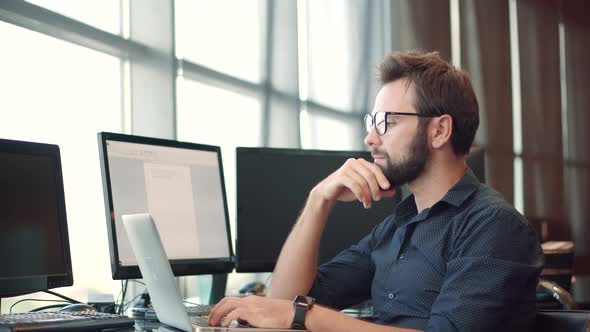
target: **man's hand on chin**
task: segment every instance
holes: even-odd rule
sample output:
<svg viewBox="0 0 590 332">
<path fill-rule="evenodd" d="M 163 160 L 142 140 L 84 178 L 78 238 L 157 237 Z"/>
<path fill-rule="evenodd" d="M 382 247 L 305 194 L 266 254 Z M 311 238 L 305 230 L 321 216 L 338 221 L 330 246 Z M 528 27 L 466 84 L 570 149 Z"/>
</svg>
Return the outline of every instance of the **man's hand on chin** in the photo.
<svg viewBox="0 0 590 332">
<path fill-rule="evenodd" d="M 294 315 L 294 307 L 291 300 L 273 299 L 257 296 L 249 296 L 244 298 L 237 298 L 227 297 L 221 300 L 212 310 L 209 315 L 208 322 L 210 326 L 229 326 L 232 321 L 245 322 L 255 327 L 268 328 L 276 328 L 287 329 L 291 327 Z"/>
</svg>

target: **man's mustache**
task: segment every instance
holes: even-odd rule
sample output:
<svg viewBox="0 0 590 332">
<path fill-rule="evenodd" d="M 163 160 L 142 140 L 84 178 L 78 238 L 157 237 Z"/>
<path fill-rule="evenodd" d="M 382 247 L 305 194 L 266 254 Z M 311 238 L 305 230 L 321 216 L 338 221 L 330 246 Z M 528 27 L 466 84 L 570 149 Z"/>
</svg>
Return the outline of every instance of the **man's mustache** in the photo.
<svg viewBox="0 0 590 332">
<path fill-rule="evenodd" d="M 377 155 L 382 156 L 388 158 L 389 158 L 389 156 L 387 152 L 379 149 L 372 149 L 371 152 L 371 156 L 374 157 Z"/>
</svg>

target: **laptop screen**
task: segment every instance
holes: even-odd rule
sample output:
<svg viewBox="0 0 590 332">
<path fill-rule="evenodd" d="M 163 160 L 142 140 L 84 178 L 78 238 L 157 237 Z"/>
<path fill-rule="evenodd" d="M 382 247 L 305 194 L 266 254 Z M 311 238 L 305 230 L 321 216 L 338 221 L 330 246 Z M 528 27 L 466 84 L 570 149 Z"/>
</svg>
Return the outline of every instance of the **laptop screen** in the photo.
<svg viewBox="0 0 590 332">
<path fill-rule="evenodd" d="M 111 251 L 111 263 L 114 279 L 138 278 L 140 274 L 137 266 L 137 262 L 121 222 L 121 216 L 126 214 L 149 213 L 153 217 L 175 275 L 206 274 L 228 272 L 233 268 L 233 255 L 230 239 L 227 206 L 219 147 L 136 136 L 107 133 L 99 133 L 104 192 Z"/>
</svg>

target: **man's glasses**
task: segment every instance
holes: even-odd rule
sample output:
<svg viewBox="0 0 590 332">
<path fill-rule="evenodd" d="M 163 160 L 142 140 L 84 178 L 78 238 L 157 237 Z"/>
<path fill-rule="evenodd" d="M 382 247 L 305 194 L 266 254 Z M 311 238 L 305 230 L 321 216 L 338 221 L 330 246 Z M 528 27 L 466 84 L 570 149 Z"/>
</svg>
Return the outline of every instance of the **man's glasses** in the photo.
<svg viewBox="0 0 590 332">
<path fill-rule="evenodd" d="M 387 130 L 387 115 L 405 115 L 423 117 L 437 117 L 440 115 L 428 114 L 413 113 L 405 112 L 376 112 L 372 115 L 367 113 L 364 117 L 364 122 L 367 133 L 368 133 L 374 125 L 377 133 L 377 134 L 381 136 L 385 134 Z"/>
</svg>

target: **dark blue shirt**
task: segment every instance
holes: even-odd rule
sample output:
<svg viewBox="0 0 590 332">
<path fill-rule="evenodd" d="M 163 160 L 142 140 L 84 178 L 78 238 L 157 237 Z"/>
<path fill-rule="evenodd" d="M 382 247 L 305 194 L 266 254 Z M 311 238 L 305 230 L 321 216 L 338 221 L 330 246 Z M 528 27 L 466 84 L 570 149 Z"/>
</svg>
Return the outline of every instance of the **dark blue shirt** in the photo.
<svg viewBox="0 0 590 332">
<path fill-rule="evenodd" d="M 321 304 L 335 308 L 342 309 L 369 299 L 373 302 L 374 321 L 381 324 L 432 331 L 525 331 L 531 327 L 535 316 L 535 291 L 544 260 L 538 237 L 527 221 L 496 192 L 485 185 L 479 183 L 471 171 L 467 170 L 463 178 L 438 202 L 418 214 L 413 194 L 409 196 L 396 207 L 394 214 L 388 217 L 357 244 L 342 252 L 331 261 L 320 266 L 310 294 Z"/>
</svg>

